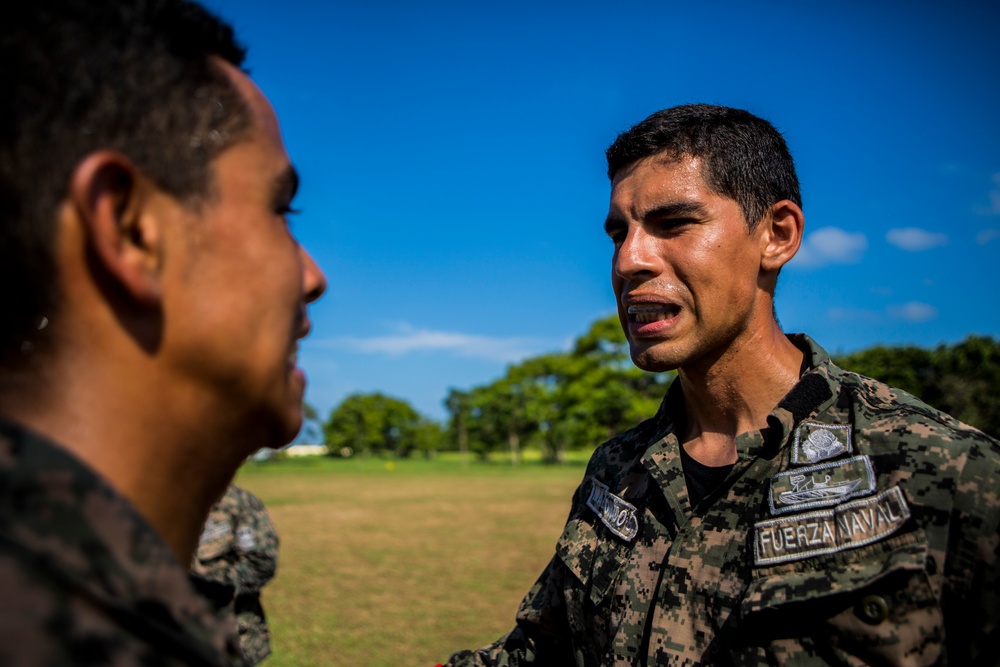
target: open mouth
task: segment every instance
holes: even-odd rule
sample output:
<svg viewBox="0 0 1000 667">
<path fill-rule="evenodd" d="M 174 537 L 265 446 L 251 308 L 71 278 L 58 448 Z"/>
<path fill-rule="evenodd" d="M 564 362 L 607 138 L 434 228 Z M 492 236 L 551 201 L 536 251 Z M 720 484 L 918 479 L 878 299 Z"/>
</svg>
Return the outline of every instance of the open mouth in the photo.
<svg viewBox="0 0 1000 667">
<path fill-rule="evenodd" d="M 629 321 L 636 324 L 645 324 L 663 321 L 670 319 L 678 315 L 680 311 L 680 307 L 672 304 L 643 304 L 629 306 L 627 310 Z"/>
</svg>

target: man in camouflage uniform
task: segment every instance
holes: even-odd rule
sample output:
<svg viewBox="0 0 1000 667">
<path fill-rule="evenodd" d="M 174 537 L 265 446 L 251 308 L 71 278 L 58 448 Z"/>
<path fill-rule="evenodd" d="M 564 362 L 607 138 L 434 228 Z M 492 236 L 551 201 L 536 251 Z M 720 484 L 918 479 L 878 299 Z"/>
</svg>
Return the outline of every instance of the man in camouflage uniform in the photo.
<svg viewBox="0 0 1000 667">
<path fill-rule="evenodd" d="M 589 464 L 553 558 L 518 610 L 516 628 L 492 645 L 452 655 L 449 665 L 862 665 L 1000 665 L 1000 443 L 900 391 L 834 366 L 825 351 L 805 335 L 784 336 L 774 318 L 773 297 L 777 274 L 798 250 L 804 224 L 795 169 L 782 136 L 768 123 L 741 110 L 692 104 L 659 112 L 620 135 L 607 152 L 612 191 L 606 230 L 614 245 L 612 281 L 634 363 L 647 370 L 679 372 L 656 416 L 599 447 Z"/>
<path fill-rule="evenodd" d="M 297 183 L 271 105 L 239 66 L 245 56 L 227 25 L 187 0 L 34 0 L 6 5 L 0 29 L 0 308 L 0 613 L 0 665 L 241 665 L 235 624 L 216 616 L 188 579 L 187 568 L 210 509 L 249 453 L 288 442 L 300 428 L 304 377 L 295 365 L 297 342 L 309 329 L 305 306 L 324 290 L 324 277 L 290 234 L 285 218 Z"/>
<path fill-rule="evenodd" d="M 260 597 L 261 588 L 274 577 L 277 565 L 279 537 L 263 503 L 254 494 L 231 484 L 222 498 L 213 506 L 200 539 L 191 568 L 196 587 L 212 600 L 217 609 L 236 619 L 242 651 L 247 665 L 255 665 L 271 654 L 268 628 Z"/>
</svg>

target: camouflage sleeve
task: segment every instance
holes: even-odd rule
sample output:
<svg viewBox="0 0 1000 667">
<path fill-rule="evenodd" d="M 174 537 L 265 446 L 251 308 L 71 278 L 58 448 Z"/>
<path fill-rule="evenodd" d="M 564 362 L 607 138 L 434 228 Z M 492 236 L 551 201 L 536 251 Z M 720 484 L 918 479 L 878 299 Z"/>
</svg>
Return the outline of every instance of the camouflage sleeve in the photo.
<svg viewBox="0 0 1000 667">
<path fill-rule="evenodd" d="M 516 616 L 517 624 L 512 631 L 492 644 L 473 651 L 461 651 L 451 656 L 446 664 L 451 667 L 517 667 L 523 665 L 544 665 L 554 667 L 575 664 L 570 654 L 568 626 L 563 598 L 564 577 L 571 576 L 558 557 L 554 557 L 522 602 Z"/>
<path fill-rule="evenodd" d="M 946 582 L 943 598 L 950 663 L 974 665 L 1000 665 L 1000 443 L 992 442 L 974 444 L 968 451 L 968 460 L 962 471 L 955 493 L 955 503 L 950 520 L 952 538 L 946 563 Z"/>
<path fill-rule="evenodd" d="M 255 496 L 239 488 L 241 495 L 240 509 L 235 518 L 235 538 L 233 548 L 235 555 L 233 566 L 233 582 L 236 587 L 238 595 L 257 592 L 274 576 L 277 567 L 278 545 L 278 533 L 263 503 Z"/>
</svg>

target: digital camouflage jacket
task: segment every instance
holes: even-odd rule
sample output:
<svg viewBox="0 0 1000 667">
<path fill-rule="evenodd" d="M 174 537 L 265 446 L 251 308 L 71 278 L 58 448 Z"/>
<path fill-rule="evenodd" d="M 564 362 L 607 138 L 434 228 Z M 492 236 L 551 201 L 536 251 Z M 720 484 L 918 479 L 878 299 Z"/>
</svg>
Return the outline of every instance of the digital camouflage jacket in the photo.
<svg viewBox="0 0 1000 667">
<path fill-rule="evenodd" d="M 196 575 L 195 584 L 213 603 L 217 610 L 235 617 L 238 625 L 240 644 L 248 665 L 256 665 L 270 654 L 269 630 L 260 600 L 260 589 L 275 575 L 278 555 L 278 534 L 262 502 L 251 493 L 231 484 L 222 498 L 211 510 L 190 569 Z M 207 585 L 198 579 L 221 584 L 217 586 Z"/>
<path fill-rule="evenodd" d="M 900 391 L 834 366 L 825 352 L 804 335 L 791 338 L 805 352 L 809 368 L 768 418 L 768 428 L 738 437 L 739 459 L 721 487 L 691 508 L 673 423 L 684 412 L 680 384 L 675 381 L 656 416 L 598 448 L 592 458 L 552 560 L 520 605 L 515 629 L 491 646 L 452 655 L 449 665 L 621 666 L 626 665 L 998 665 L 1000 657 L 1000 443 Z"/>
<path fill-rule="evenodd" d="M 40 667 L 74 665 L 136 665 L 217 667 L 242 664 L 233 625 L 219 620 L 202 598 L 195 593 L 184 570 L 158 534 L 130 504 L 77 458 L 37 436 L 10 424 L 0 422 L 0 665 Z"/>
</svg>

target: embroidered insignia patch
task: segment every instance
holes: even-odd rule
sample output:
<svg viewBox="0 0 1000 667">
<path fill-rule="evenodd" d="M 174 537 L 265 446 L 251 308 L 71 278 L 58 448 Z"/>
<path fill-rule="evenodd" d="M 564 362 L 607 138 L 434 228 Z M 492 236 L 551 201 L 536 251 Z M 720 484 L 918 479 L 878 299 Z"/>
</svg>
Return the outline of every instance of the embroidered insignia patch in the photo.
<svg viewBox="0 0 1000 667">
<path fill-rule="evenodd" d="M 843 504 L 834 508 L 755 523 L 754 538 L 754 563 L 758 566 L 791 561 L 852 549 L 872 543 L 891 535 L 909 518 L 910 512 L 902 492 L 897 485 L 871 497 Z"/>
<path fill-rule="evenodd" d="M 875 477 L 869 457 L 862 455 L 842 460 L 778 473 L 771 479 L 769 502 L 772 515 L 840 504 L 847 499 L 869 495 L 875 491 Z"/>
<path fill-rule="evenodd" d="M 588 507 L 593 510 L 612 533 L 628 541 L 634 540 L 638 533 L 638 519 L 636 513 L 638 508 L 609 492 L 608 486 L 596 480 L 592 480 L 592 489 L 587 502 Z"/>
<path fill-rule="evenodd" d="M 236 545 L 239 550 L 246 553 L 253 551 L 256 546 L 256 540 L 252 529 L 247 526 L 242 526 L 236 530 Z"/>
<path fill-rule="evenodd" d="M 202 534 L 199 539 L 199 544 L 203 544 L 229 535 L 232 530 L 228 522 L 225 521 L 219 522 L 209 519 L 206 523 Z"/>
<path fill-rule="evenodd" d="M 834 425 L 811 422 L 803 422 L 799 426 L 795 434 L 792 456 L 792 464 L 810 464 L 835 457 L 853 450 L 851 439 L 851 425 Z"/>
</svg>

